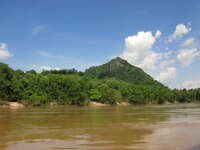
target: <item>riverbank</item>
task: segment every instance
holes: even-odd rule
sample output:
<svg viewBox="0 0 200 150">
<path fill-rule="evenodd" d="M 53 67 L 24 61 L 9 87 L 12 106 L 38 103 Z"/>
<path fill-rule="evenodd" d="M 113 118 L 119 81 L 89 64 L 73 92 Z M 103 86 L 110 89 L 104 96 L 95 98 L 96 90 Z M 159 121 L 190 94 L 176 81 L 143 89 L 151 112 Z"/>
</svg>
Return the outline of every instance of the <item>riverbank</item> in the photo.
<svg viewBox="0 0 200 150">
<path fill-rule="evenodd" d="M 19 102 L 12 102 L 4 101 L 0 101 L 0 107 L 14 109 L 19 109 L 27 107 L 39 107 L 43 105 L 27 104 Z M 84 106 L 95 107 L 100 107 L 117 106 L 122 106 L 139 105 L 157 105 L 155 104 L 132 104 L 128 102 L 124 101 L 122 102 L 118 102 L 115 104 L 110 104 L 102 103 L 94 101 L 90 101 L 90 103 L 89 101 L 87 105 Z M 181 104 L 200 104 L 200 102 L 183 103 L 181 103 L 176 101 L 174 102 L 166 102 L 162 104 L 166 105 Z M 55 106 L 62 105 L 55 102 L 48 102 L 50 103 L 44 105 L 49 106 Z M 71 105 L 69 104 L 64 104 L 69 106 Z M 159 105 L 163 105 L 161 104 L 156 104 Z M 82 105 L 78 105 L 76 106 L 80 106 Z"/>
<path fill-rule="evenodd" d="M 30 106 L 39 107 L 40 105 L 29 104 L 25 104 L 18 102 L 14 102 L 0 101 L 0 107 L 15 109 L 18 109 Z M 131 105 L 130 103 L 126 102 L 118 102 L 115 104 L 108 104 L 92 101 L 91 101 L 85 106 L 98 107 L 112 106 L 116 105 L 117 106 L 127 106 Z M 54 106 L 59 105 L 61 105 L 55 102 L 51 102 L 45 105 Z"/>
<path fill-rule="evenodd" d="M 7 102 L 3 101 L 3 103 L 2 100 L 0 103 L 0 107 L 8 108 L 13 109 L 18 109 L 23 108 L 26 106 L 24 104 L 17 102 Z"/>
<path fill-rule="evenodd" d="M 112 105 L 110 104 L 106 104 L 98 102 L 92 101 L 90 102 L 89 102 L 88 106 L 111 106 L 115 105 L 120 106 L 127 106 L 132 105 L 130 103 L 126 102 L 117 102 L 117 103 Z"/>
</svg>

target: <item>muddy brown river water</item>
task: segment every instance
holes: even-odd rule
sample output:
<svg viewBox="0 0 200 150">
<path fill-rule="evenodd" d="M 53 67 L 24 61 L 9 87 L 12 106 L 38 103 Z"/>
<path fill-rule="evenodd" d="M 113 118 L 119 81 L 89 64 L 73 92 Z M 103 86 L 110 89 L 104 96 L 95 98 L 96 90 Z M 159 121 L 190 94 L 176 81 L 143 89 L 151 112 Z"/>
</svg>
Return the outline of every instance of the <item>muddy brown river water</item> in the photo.
<svg viewBox="0 0 200 150">
<path fill-rule="evenodd" d="M 46 107 L 26 108 L 15 110 L 4 108 L 0 108 L 0 150 L 75 150 L 79 149 L 84 150 L 200 150 L 200 104 L 179 104 L 175 105 L 128 106 L 122 107 L 86 107 L 64 106 Z"/>
</svg>

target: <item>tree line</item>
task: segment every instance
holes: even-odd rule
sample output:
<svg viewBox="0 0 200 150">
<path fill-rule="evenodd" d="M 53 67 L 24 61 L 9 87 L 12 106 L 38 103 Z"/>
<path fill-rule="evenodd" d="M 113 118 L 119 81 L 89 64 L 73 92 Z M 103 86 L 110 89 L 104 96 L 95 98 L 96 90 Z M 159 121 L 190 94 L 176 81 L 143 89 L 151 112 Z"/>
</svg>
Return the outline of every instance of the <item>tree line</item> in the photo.
<svg viewBox="0 0 200 150">
<path fill-rule="evenodd" d="M 38 74 L 36 71 L 32 70 L 25 72 L 21 70 L 14 70 L 4 63 L 0 63 L 0 102 L 5 101 L 14 101 L 21 102 L 28 105 L 44 105 L 53 102 L 59 104 L 83 105 L 87 105 L 91 101 L 93 101 L 110 104 L 116 104 L 120 102 L 124 101 L 135 104 L 161 104 L 167 102 L 191 102 L 200 101 L 200 89 L 196 89 L 188 90 L 185 89 L 181 90 L 176 89 L 172 90 L 166 87 L 164 87 L 158 84 L 152 85 L 137 85 L 114 78 L 113 77 L 100 79 L 98 78 L 92 78 L 84 74 L 84 72 L 80 72 L 74 69 L 66 70 L 60 70 L 44 71 Z"/>
</svg>

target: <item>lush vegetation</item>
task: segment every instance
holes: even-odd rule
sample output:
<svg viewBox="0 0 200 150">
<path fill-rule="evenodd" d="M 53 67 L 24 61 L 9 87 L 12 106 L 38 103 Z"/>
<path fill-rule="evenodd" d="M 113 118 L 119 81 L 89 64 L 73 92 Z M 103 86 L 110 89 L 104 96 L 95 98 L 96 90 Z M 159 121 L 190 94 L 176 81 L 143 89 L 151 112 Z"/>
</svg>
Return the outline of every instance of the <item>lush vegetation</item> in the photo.
<svg viewBox="0 0 200 150">
<path fill-rule="evenodd" d="M 129 64 L 125 61 L 119 58 L 117 58 L 99 67 L 93 67 L 83 72 L 79 72 L 74 69 L 66 70 L 60 70 L 44 71 L 38 74 L 36 71 L 32 70 L 25 72 L 21 70 L 14 70 L 7 65 L 0 62 L 0 103 L 7 101 L 18 101 L 25 104 L 42 105 L 52 102 L 60 104 L 86 105 L 91 101 L 95 101 L 103 103 L 115 104 L 122 101 L 125 101 L 136 104 L 156 103 L 175 102 L 175 101 L 182 102 L 189 102 L 200 101 L 200 89 L 188 90 L 172 90 L 164 86 L 160 83 L 154 80 L 140 69 Z"/>
</svg>

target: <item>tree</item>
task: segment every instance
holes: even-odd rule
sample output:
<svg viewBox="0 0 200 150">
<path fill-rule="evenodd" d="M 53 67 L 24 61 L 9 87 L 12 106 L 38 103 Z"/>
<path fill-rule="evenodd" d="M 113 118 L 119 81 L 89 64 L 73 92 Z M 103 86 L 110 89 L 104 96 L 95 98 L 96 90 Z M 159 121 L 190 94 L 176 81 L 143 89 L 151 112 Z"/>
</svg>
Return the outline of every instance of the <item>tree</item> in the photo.
<svg viewBox="0 0 200 150">
<path fill-rule="evenodd" d="M 10 96 L 12 95 L 11 84 L 11 83 L 13 76 L 13 71 L 8 65 L 1 63 L 0 64 L 0 99 L 5 100 L 10 100 Z"/>
<path fill-rule="evenodd" d="M 89 96 L 90 94 L 89 98 L 93 101 L 100 101 L 102 97 L 102 96 L 101 92 L 97 89 L 91 89 L 89 92 Z"/>
</svg>

